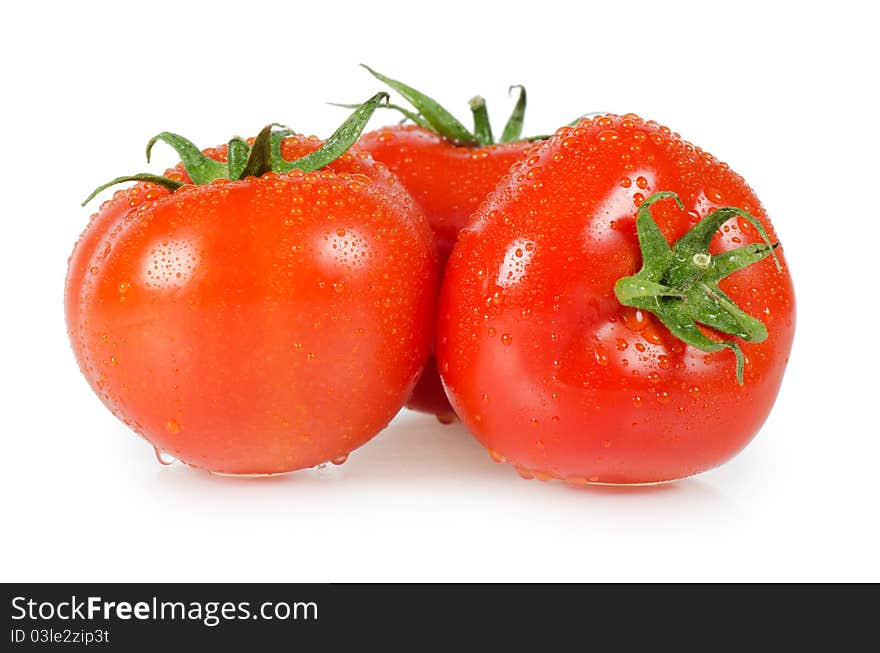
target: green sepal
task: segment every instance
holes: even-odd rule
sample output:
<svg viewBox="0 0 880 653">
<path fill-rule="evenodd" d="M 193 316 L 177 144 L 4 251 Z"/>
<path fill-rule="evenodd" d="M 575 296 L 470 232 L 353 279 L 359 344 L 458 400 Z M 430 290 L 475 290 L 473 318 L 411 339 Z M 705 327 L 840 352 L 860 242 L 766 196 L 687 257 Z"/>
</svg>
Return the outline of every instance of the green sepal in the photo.
<svg viewBox="0 0 880 653">
<path fill-rule="evenodd" d="M 252 146 L 238 136 L 230 140 L 227 147 L 227 163 L 216 161 L 203 154 L 195 145 L 185 138 L 170 132 L 163 132 L 150 139 L 146 150 L 148 162 L 154 144 L 160 140 L 172 146 L 180 155 L 184 167 L 194 185 L 206 184 L 221 178 L 236 180 L 254 176 L 260 176 L 271 171 L 281 174 L 297 169 L 307 172 L 317 170 L 329 164 L 348 150 L 358 138 L 375 110 L 389 95 L 385 92 L 379 92 L 357 108 L 345 122 L 315 151 L 293 162 L 286 162 L 281 153 L 281 144 L 284 137 L 293 134 L 292 130 L 276 123 L 272 123 L 263 128 L 254 141 Z M 167 177 L 146 173 L 117 177 L 94 190 L 82 204 L 86 204 L 102 191 L 113 185 L 129 181 L 149 182 L 161 185 L 173 192 L 185 184 Z"/>
<path fill-rule="evenodd" d="M 755 243 L 712 256 L 712 267 L 706 272 L 704 279 L 717 282 L 733 273 L 766 257 L 774 249 L 778 247 L 779 243 L 769 245 L 765 243 Z"/>
<path fill-rule="evenodd" d="M 393 110 L 402 114 L 403 118 L 401 124 L 408 120 L 421 127 L 430 131 L 434 131 L 431 126 L 421 115 L 406 108 L 389 102 L 387 102 L 376 108 L 383 109 Z M 352 104 L 329 102 L 328 105 L 344 108 L 355 109 L 360 105 L 356 104 Z"/>
<path fill-rule="evenodd" d="M 512 112 L 503 130 L 500 140 L 501 144 L 521 140 L 527 100 L 525 87 L 521 85 L 514 85 L 509 88 L 509 93 L 514 89 L 519 89 L 519 96 Z"/>
<path fill-rule="evenodd" d="M 474 146 L 479 144 L 477 138 L 460 122 L 448 111 L 432 98 L 401 82 L 390 78 L 372 69 L 368 66 L 360 64 L 375 77 L 395 90 L 411 104 L 430 126 L 431 129 L 443 137 L 459 145 Z"/>
<path fill-rule="evenodd" d="M 651 206 L 658 201 L 673 197 L 682 211 L 685 207 L 676 193 L 658 192 L 646 199 L 638 209 L 636 226 L 643 263 L 637 274 L 619 279 L 614 286 L 615 295 L 622 304 L 651 312 L 679 339 L 703 351 L 712 352 L 727 348 L 732 350 L 736 358 L 736 377 L 739 385 L 743 385 L 744 355 L 736 341 L 716 341 L 703 333 L 697 325 L 701 324 L 748 342 L 760 342 L 768 337 L 765 325 L 735 304 L 717 285 L 720 280 L 741 269 L 772 255 L 776 261 L 777 269 L 782 269 L 774 251 L 779 243 L 771 243 L 763 226 L 752 216 L 739 208 L 729 207 L 717 209 L 706 216 L 670 247 L 651 214 Z M 708 252 L 713 235 L 731 217 L 743 217 L 754 226 L 765 242 L 749 245 L 713 256 Z"/>
<path fill-rule="evenodd" d="M 243 172 L 250 153 L 250 147 L 246 141 L 240 137 L 235 137 L 229 141 L 227 148 L 227 164 L 229 179 L 239 179 Z"/>
<path fill-rule="evenodd" d="M 118 177 L 96 188 L 81 204 L 83 207 L 102 191 L 114 185 L 131 181 L 146 182 L 152 183 L 163 186 L 173 192 L 184 185 L 182 182 L 163 176 L 156 175 L 148 173 L 141 173 L 137 174 Z"/>
<path fill-rule="evenodd" d="M 684 207 L 679 197 L 672 192 L 658 192 L 646 199 L 642 204 L 638 212 L 636 222 L 638 239 L 643 258 L 643 267 L 637 276 L 648 280 L 661 281 L 664 272 L 671 264 L 672 251 L 658 226 L 651 216 L 649 209 L 652 204 L 665 198 L 674 197 L 682 211 Z"/>
<path fill-rule="evenodd" d="M 169 145 L 177 152 L 186 171 L 193 183 L 197 185 L 205 184 L 215 179 L 222 178 L 228 178 L 228 172 L 226 164 L 215 160 L 207 156 L 189 140 L 179 135 L 169 132 L 162 132 L 149 140 L 146 149 L 147 162 L 150 162 L 152 148 L 157 141 L 162 141 Z"/>
<path fill-rule="evenodd" d="M 248 158 L 239 178 L 244 179 L 248 177 L 258 177 L 273 170 L 271 156 L 271 147 L 270 140 L 273 127 L 271 124 L 264 127 L 259 133 L 252 144 Z"/>
<path fill-rule="evenodd" d="M 295 135 L 296 131 L 286 126 L 278 123 L 274 123 L 269 127 L 272 127 L 270 138 L 270 147 L 271 165 L 273 170 L 280 170 L 282 166 L 286 164 L 286 160 L 283 157 L 281 148 L 284 137 Z"/>
<path fill-rule="evenodd" d="M 382 101 L 390 97 L 384 92 L 379 92 L 358 107 L 344 123 L 325 141 L 321 147 L 293 162 L 280 161 L 274 171 L 279 172 L 287 172 L 296 169 L 308 172 L 320 169 L 335 160 L 350 148 L 358 138 L 376 109 Z"/>
</svg>

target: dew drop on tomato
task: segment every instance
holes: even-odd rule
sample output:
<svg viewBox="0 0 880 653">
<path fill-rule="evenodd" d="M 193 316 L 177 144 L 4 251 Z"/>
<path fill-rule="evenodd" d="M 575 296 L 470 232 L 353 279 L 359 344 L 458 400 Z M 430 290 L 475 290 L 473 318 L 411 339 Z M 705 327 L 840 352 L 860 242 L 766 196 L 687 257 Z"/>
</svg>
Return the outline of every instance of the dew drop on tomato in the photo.
<svg viewBox="0 0 880 653">
<path fill-rule="evenodd" d="M 176 460 L 176 459 L 158 448 L 154 447 L 154 452 L 157 460 L 161 465 L 166 466 L 172 465 Z"/>
</svg>

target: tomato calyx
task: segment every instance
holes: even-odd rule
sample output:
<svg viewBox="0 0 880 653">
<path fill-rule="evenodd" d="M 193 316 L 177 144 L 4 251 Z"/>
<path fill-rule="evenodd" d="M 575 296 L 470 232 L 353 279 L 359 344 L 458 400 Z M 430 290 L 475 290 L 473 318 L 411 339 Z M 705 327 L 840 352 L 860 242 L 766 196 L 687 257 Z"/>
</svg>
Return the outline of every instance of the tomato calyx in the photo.
<svg viewBox="0 0 880 653">
<path fill-rule="evenodd" d="M 705 352 L 715 352 L 726 348 L 732 350 L 736 358 L 736 378 L 739 385 L 743 386 L 744 355 L 739 345 L 733 340 L 715 340 L 707 336 L 697 325 L 702 325 L 749 342 L 761 342 L 769 336 L 762 322 L 744 312 L 718 286 L 718 282 L 735 272 L 772 255 L 778 271 L 783 269 L 774 251 L 780 244 L 772 243 L 760 222 L 744 210 L 734 207 L 719 208 L 710 213 L 670 247 L 651 214 L 651 206 L 658 201 L 673 197 L 681 210 L 685 208 L 677 193 L 664 191 L 653 194 L 640 205 L 636 220 L 637 231 L 643 262 L 641 270 L 634 275 L 619 279 L 614 286 L 615 295 L 622 304 L 651 312 L 680 340 Z M 712 256 L 709 252 L 709 245 L 716 231 L 731 217 L 745 218 L 757 231 L 765 242 L 747 245 Z"/>
<path fill-rule="evenodd" d="M 206 155 L 188 139 L 171 132 L 162 132 L 149 140 L 146 149 L 146 159 L 150 162 L 152 149 L 156 142 L 161 141 L 172 147 L 180 157 L 181 162 L 193 185 L 204 185 L 218 179 L 225 179 L 233 181 L 260 176 L 269 172 L 284 174 L 297 170 L 308 172 L 318 170 L 333 162 L 348 150 L 356 141 L 374 112 L 390 96 L 385 92 L 379 92 L 362 104 L 355 106 L 355 110 L 319 148 L 293 161 L 286 161 L 281 154 L 281 144 L 285 137 L 295 134 L 293 130 L 278 123 L 266 124 L 251 144 L 237 135 L 228 142 L 226 162 L 218 161 Z M 184 186 L 184 182 L 164 176 L 147 173 L 140 173 L 115 178 L 95 189 L 82 203 L 83 207 L 102 191 L 116 184 L 132 181 L 148 182 L 163 186 L 172 192 Z"/>
<path fill-rule="evenodd" d="M 498 140 L 494 138 L 490 123 L 485 100 L 482 96 L 476 96 L 468 102 L 473 116 L 474 128 L 470 130 L 434 99 L 404 83 L 386 76 L 361 63 L 361 65 L 371 74 L 397 92 L 413 106 L 413 110 L 391 103 L 387 103 L 381 107 L 397 111 L 403 115 L 403 122 L 409 121 L 440 136 L 456 145 L 468 147 L 478 147 L 500 143 L 545 140 L 549 135 L 544 135 L 522 138 L 522 132 L 527 100 L 526 91 L 522 85 L 514 85 L 509 88 L 510 93 L 515 89 L 519 89 L 519 95 L 513 110 Z M 342 104 L 335 105 L 350 108 L 354 105 Z"/>
</svg>

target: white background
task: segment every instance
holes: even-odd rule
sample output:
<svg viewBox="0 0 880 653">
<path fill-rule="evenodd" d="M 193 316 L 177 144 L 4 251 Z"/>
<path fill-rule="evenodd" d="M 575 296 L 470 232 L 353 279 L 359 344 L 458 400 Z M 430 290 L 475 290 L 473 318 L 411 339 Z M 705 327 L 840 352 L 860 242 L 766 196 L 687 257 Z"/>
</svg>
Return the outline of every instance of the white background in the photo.
<svg viewBox="0 0 880 653">
<path fill-rule="evenodd" d="M 867 3 L 698 3 L 669 6 L 657 2 L 399 3 L 284 2 L 272 5 L 252 0 L 238 3 L 12 3 L 4 9 L 0 55 L 2 63 L 2 295 L 2 523 L 0 580 L 234 580 L 291 581 L 396 580 L 880 580 L 878 369 L 877 211 L 878 169 L 877 39 Z M 798 328 L 792 360 L 776 408 L 756 440 L 734 461 L 700 477 L 653 489 L 572 489 L 561 483 L 524 482 L 509 467 L 494 464 L 462 427 L 440 427 L 432 418 L 406 414 L 342 465 L 268 480 L 232 480 L 156 462 L 151 449 L 105 411 L 81 377 L 67 343 L 61 307 L 67 255 L 91 213 L 78 203 L 100 181 L 145 168 L 143 148 L 148 136 L 168 128 L 208 147 L 276 120 L 325 137 L 346 113 L 323 102 L 363 100 L 381 87 L 356 65 L 362 61 L 428 91 L 467 118 L 466 99 L 481 91 L 500 125 L 511 107 L 506 86 L 522 82 L 530 92 L 526 132 L 544 133 L 586 111 L 635 112 L 662 122 L 726 161 L 747 178 L 767 207 L 784 244 L 798 294 Z M 174 159 L 159 146 L 151 169 L 159 173 Z"/>
</svg>

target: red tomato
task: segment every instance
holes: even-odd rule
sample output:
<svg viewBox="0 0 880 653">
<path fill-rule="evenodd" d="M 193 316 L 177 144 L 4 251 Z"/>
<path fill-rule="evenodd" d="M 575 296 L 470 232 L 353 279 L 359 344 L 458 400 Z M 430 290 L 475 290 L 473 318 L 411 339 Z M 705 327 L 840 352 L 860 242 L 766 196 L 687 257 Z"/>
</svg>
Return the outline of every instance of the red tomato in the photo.
<svg viewBox="0 0 880 653">
<path fill-rule="evenodd" d="M 677 262 L 670 251 L 664 262 L 685 267 L 685 292 L 704 292 L 712 301 L 731 300 L 746 312 L 737 319 L 755 328 L 734 343 L 745 355 L 743 386 L 736 382 L 736 355 L 726 349 L 709 353 L 678 338 L 648 309 L 621 305 L 614 285 L 636 273 L 644 261 L 636 228 L 636 210 L 656 191 L 673 191 L 684 201 L 684 211 L 670 198 L 656 200 L 639 219 L 642 228 L 655 224 L 665 250 L 697 225 L 707 225 L 715 208 L 733 206 L 752 214 L 775 242 L 772 226 L 754 192 L 729 167 L 652 121 L 610 115 L 582 121 L 574 128 L 562 128 L 512 169 L 462 233 L 446 269 L 439 308 L 436 353 L 443 380 L 457 413 L 496 460 L 510 461 L 524 477 L 559 478 L 574 483 L 651 483 L 684 477 L 719 465 L 740 451 L 761 427 L 775 400 L 791 348 L 796 316 L 792 284 L 786 268 L 777 269 L 759 232 L 746 217 L 734 214 L 706 236 L 706 251 Z M 717 287 L 699 275 L 715 273 L 732 256 L 717 256 L 748 245 L 762 259 L 729 275 Z M 669 324 L 697 306 L 676 293 L 642 300 Z M 705 329 L 722 319 L 708 311 L 701 327 L 675 329 L 697 343 L 703 337 L 719 349 L 720 330 Z M 674 283 L 665 271 L 641 286 L 652 289 Z M 767 330 L 753 326 L 759 317 Z"/>
<path fill-rule="evenodd" d="M 358 145 L 370 152 L 374 158 L 389 167 L 423 208 L 436 238 L 441 265 L 445 265 L 458 234 L 479 205 L 494 188 L 498 181 L 533 143 L 525 141 L 478 146 L 460 146 L 424 128 L 410 125 L 384 128 L 364 135 Z M 412 409 L 435 414 L 441 421 L 448 422 L 456 419 L 442 386 L 433 356 L 406 405 Z"/>
<path fill-rule="evenodd" d="M 267 173 L 237 181 L 219 180 L 174 191 L 144 182 L 115 194 L 92 219 L 70 258 L 66 290 L 66 315 L 70 339 L 82 372 L 108 409 L 157 448 L 193 466 L 223 473 L 277 473 L 341 460 L 387 425 L 410 393 L 431 347 L 437 264 L 428 224 L 403 187 L 366 153 L 345 154 L 317 172 Z M 281 154 L 288 162 L 315 150 L 321 141 L 297 137 L 284 140 Z M 226 160 L 226 148 L 205 152 L 216 160 Z M 186 178 L 180 169 L 170 177 Z"/>
<path fill-rule="evenodd" d="M 446 261 L 460 231 L 485 197 L 492 191 L 499 180 L 533 143 L 528 141 L 476 146 L 459 146 L 431 131 L 414 125 L 383 128 L 363 135 L 357 145 L 371 153 L 374 158 L 389 167 L 423 208 L 436 238 L 441 261 Z"/>
<path fill-rule="evenodd" d="M 535 139 L 522 139 L 522 130 L 526 107 L 526 92 L 523 86 L 510 87 L 519 90 L 517 102 L 498 139 L 493 135 L 485 100 L 478 95 L 469 101 L 475 128 L 469 130 L 432 98 L 406 84 L 363 66 L 375 77 L 395 90 L 412 106 L 412 110 L 388 104 L 416 125 L 387 127 L 363 136 L 359 144 L 394 172 L 424 209 L 435 236 L 442 266 L 446 262 L 459 232 L 488 193 L 492 191 L 500 178 L 529 148 Z M 408 408 L 435 414 L 441 422 L 450 423 L 457 418 L 443 390 L 433 357 L 407 403 Z"/>
</svg>

